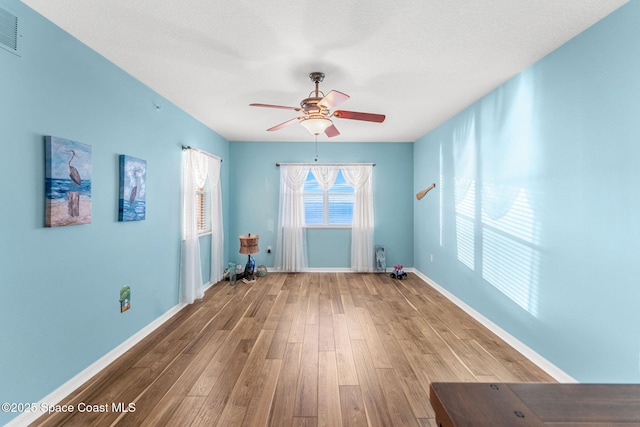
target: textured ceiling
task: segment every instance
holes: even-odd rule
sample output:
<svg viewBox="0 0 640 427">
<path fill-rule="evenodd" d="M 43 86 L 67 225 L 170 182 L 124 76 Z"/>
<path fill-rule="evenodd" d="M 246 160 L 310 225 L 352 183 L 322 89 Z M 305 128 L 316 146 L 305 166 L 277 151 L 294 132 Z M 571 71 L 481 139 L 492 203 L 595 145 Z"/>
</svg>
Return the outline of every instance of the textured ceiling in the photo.
<svg viewBox="0 0 640 427">
<path fill-rule="evenodd" d="M 193 0 L 189 1 L 75 0 L 22 0 L 28 5 L 230 141 L 308 141 L 313 137 L 297 124 L 275 132 L 266 129 L 296 116 L 294 111 L 248 107 L 253 102 L 297 107 L 314 87 L 307 74 L 320 70 L 327 75 L 320 87 L 327 94 L 332 88 L 352 96 L 339 109 L 387 114 L 386 122 L 379 124 L 334 118 L 334 123 L 342 133 L 331 141 L 376 141 L 413 142 L 485 94 L 624 4 L 627 0 L 399 0 L 329 0 L 319 3 L 297 0 L 247 1 Z"/>
</svg>

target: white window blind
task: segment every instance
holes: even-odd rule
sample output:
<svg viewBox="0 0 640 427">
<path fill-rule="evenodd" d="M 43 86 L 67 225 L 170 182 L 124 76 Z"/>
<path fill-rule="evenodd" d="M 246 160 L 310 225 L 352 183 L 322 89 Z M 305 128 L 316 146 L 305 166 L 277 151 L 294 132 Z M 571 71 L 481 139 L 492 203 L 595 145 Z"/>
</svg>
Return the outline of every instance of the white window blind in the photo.
<svg viewBox="0 0 640 427">
<path fill-rule="evenodd" d="M 329 190 L 325 191 L 320 187 L 312 172 L 308 172 L 304 187 L 305 222 L 307 226 L 320 227 L 351 226 L 352 222 L 354 198 L 354 189 L 346 183 L 341 171 L 340 170 L 334 184 Z"/>
<path fill-rule="evenodd" d="M 210 204 L 211 190 L 209 180 L 209 178 L 207 178 L 204 186 L 196 189 L 196 197 L 195 197 L 197 220 L 197 229 L 199 234 L 206 234 L 211 232 L 211 213 L 210 209 L 211 203 Z"/>
</svg>

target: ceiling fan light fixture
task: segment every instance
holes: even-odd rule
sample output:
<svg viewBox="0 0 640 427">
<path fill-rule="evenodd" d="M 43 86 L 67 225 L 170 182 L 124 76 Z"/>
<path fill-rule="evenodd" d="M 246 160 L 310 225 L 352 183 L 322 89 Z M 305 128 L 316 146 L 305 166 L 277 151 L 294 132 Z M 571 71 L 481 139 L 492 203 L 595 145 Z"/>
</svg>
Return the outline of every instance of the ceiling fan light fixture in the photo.
<svg viewBox="0 0 640 427">
<path fill-rule="evenodd" d="M 307 98 L 303 99 L 300 103 L 300 107 L 292 107 L 277 105 L 257 103 L 250 104 L 250 106 L 271 108 L 292 110 L 302 112 L 302 115 L 270 128 L 266 131 L 277 131 L 294 123 L 298 122 L 312 135 L 316 136 L 323 133 L 330 138 L 340 135 L 340 133 L 330 118 L 335 117 L 339 119 L 346 119 L 382 123 L 385 119 L 385 115 L 360 112 L 340 110 L 331 111 L 338 105 L 351 98 L 346 94 L 332 89 L 327 95 L 319 90 L 319 83 L 324 79 L 324 74 L 320 72 L 312 72 L 309 76 L 315 85 L 315 90 L 311 92 Z"/>
<path fill-rule="evenodd" d="M 300 123 L 307 131 L 313 135 L 318 135 L 322 133 L 329 127 L 332 125 L 332 121 L 330 119 L 322 117 L 311 117 L 303 119 Z"/>
</svg>

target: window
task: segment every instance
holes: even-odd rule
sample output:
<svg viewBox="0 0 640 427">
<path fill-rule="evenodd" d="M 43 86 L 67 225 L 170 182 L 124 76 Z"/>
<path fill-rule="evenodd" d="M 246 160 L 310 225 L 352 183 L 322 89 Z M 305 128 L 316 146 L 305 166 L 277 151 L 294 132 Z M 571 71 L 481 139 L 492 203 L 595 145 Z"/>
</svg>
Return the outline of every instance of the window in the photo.
<svg viewBox="0 0 640 427">
<path fill-rule="evenodd" d="M 197 221 L 197 230 L 200 235 L 211 233 L 211 219 L 210 205 L 211 190 L 208 176 L 204 186 L 196 189 L 196 197 L 195 197 Z"/>
<path fill-rule="evenodd" d="M 353 208 L 354 200 L 354 189 L 347 184 L 341 171 L 339 171 L 333 187 L 326 191 L 322 189 L 311 171 L 308 173 L 304 188 L 305 222 L 307 226 L 316 227 L 350 227 L 352 223 Z"/>
</svg>

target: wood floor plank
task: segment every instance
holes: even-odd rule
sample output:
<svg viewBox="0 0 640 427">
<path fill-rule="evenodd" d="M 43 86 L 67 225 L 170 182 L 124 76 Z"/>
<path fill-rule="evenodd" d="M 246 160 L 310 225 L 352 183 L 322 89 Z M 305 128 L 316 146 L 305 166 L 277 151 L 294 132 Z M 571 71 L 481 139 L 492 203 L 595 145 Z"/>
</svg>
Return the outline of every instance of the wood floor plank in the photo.
<svg viewBox="0 0 640 427">
<path fill-rule="evenodd" d="M 340 295 L 349 294 L 350 294 L 351 291 L 346 279 L 347 275 L 343 274 L 337 274 L 336 277 L 336 282 L 338 289 Z"/>
<path fill-rule="evenodd" d="M 368 303 L 370 295 L 363 281 L 362 282 L 361 274 L 352 274 L 346 276 L 349 289 L 349 294 L 352 300 L 355 307 L 366 307 Z"/>
<path fill-rule="evenodd" d="M 368 294 L 368 295 L 372 296 L 376 296 L 379 295 L 379 287 L 375 285 L 374 281 L 372 279 L 373 275 L 361 275 L 363 274 L 359 275 L 364 285 L 364 288 Z"/>
<path fill-rule="evenodd" d="M 184 396 L 172 395 L 168 395 L 164 400 L 163 405 L 158 405 L 152 410 L 149 413 L 142 421 L 137 423 L 135 422 L 129 423 L 128 419 L 123 419 L 122 425 L 126 425 L 146 427 L 153 427 L 161 425 L 167 425 L 182 403 L 185 398 Z M 204 397 L 197 397 L 197 399 L 204 399 Z"/>
<path fill-rule="evenodd" d="M 168 393 L 171 397 L 175 395 L 182 398 L 188 395 L 193 388 L 195 383 L 202 375 L 213 358 L 217 356 L 219 350 L 226 341 L 230 331 L 223 330 L 219 330 L 205 345 L 200 352 L 196 354 L 192 362 L 175 382 Z M 162 399 L 158 404 L 162 407 Z"/>
<path fill-rule="evenodd" d="M 248 409 L 254 391 L 255 385 L 260 377 L 262 371 L 262 367 L 265 362 L 268 350 L 275 332 L 274 330 L 262 330 L 249 354 L 245 369 L 242 369 L 240 373 L 222 413 L 218 424 L 222 426 L 240 426 Z"/>
<path fill-rule="evenodd" d="M 204 299 L 184 308 L 127 352 L 64 399 L 60 404 L 135 404 L 136 412 L 59 413 L 41 417 L 33 426 L 155 426 L 159 425 L 246 426 L 326 426 L 408 426 L 435 427 L 434 413 L 429 403 L 428 391 L 432 381 L 554 382 L 553 378 L 413 274 L 400 281 L 383 274 L 341 273 L 270 273 L 252 283 L 238 282 L 234 287 L 223 281 L 207 289 Z"/>
<path fill-rule="evenodd" d="M 238 308 L 239 300 L 238 295 L 238 291 L 235 294 L 226 292 L 223 296 L 225 299 L 226 303 L 216 309 L 216 308 L 211 307 L 208 313 L 208 321 L 201 330 L 197 337 L 195 337 L 185 351 L 192 353 L 198 353 L 204 345 L 227 323 L 233 314 Z M 235 291 L 235 287 L 229 286 L 233 290 Z"/>
<path fill-rule="evenodd" d="M 331 351 L 335 351 L 335 337 L 333 321 L 333 316 L 330 302 L 328 298 L 321 297 L 320 302 L 319 331 L 319 345 L 318 349 L 320 352 Z"/>
<path fill-rule="evenodd" d="M 221 376 L 224 374 L 227 367 L 239 353 L 242 353 L 243 347 L 248 340 L 242 340 L 244 333 L 250 329 L 254 322 L 247 318 L 241 318 L 238 322 L 238 327 L 229 333 L 219 349 L 210 361 L 197 380 L 189 392 L 189 396 L 207 396 L 219 381 Z"/>
<path fill-rule="evenodd" d="M 255 298 L 262 292 L 254 286 L 243 288 L 236 285 L 234 288 L 238 294 L 235 300 L 235 307 L 231 311 L 231 315 L 220 329 L 230 330 L 234 329 L 240 319 L 245 316 L 248 311 L 249 311 L 259 303 Z"/>
<path fill-rule="evenodd" d="M 319 324 L 320 302 L 320 290 L 318 282 L 312 278 L 309 283 L 309 293 L 307 299 L 307 303 L 306 318 L 305 323 L 310 324 Z"/>
<path fill-rule="evenodd" d="M 315 417 L 294 417 L 292 422 L 292 426 L 295 427 L 316 427 L 317 425 L 317 418 Z"/>
<path fill-rule="evenodd" d="M 192 425 L 199 426 L 212 426 L 216 424 L 220 418 L 231 395 L 233 389 L 241 373 L 245 367 L 250 353 L 255 343 L 254 340 L 241 339 L 228 361 L 214 385 L 208 394 L 202 406 L 195 416 L 195 419 Z"/>
<path fill-rule="evenodd" d="M 349 334 L 350 339 L 355 340 L 363 340 L 364 337 L 356 309 L 356 306 L 350 293 L 346 293 L 341 295 L 342 305 L 343 303 L 344 312 L 347 322 L 347 330 Z"/>
<path fill-rule="evenodd" d="M 358 315 L 365 340 L 372 358 L 373 366 L 376 368 L 392 368 L 392 366 L 385 348 L 383 345 L 378 333 L 376 326 L 373 321 L 369 310 L 358 306 L 356 309 Z"/>
<path fill-rule="evenodd" d="M 376 427 L 392 426 L 393 424 L 389 411 L 382 384 L 380 381 L 366 342 L 361 340 L 353 340 L 352 345 L 353 353 L 359 380 L 361 385 L 362 397 L 369 425 Z"/>
<path fill-rule="evenodd" d="M 291 327 L 288 338 L 288 342 L 303 342 L 305 331 L 306 322 L 307 316 L 308 305 L 306 296 L 300 295 L 295 305 L 295 309 L 292 321 Z"/>
<path fill-rule="evenodd" d="M 428 392 L 425 388 L 423 383 L 415 376 L 407 377 L 402 376 L 398 378 L 412 412 L 416 418 L 435 418 L 435 413 L 429 401 L 429 397 Z"/>
<path fill-rule="evenodd" d="M 445 382 L 449 381 L 458 382 L 479 382 L 478 378 L 474 376 L 468 367 L 452 352 L 447 348 L 436 354 L 427 354 L 423 356 L 425 368 L 430 373 L 429 377 L 432 382 Z"/>
<path fill-rule="evenodd" d="M 346 314 L 333 314 L 335 346 L 335 350 L 339 385 L 359 385 L 355 364 L 351 347 L 351 343 L 347 326 Z"/>
<path fill-rule="evenodd" d="M 119 417 L 120 413 L 113 410 L 113 404 L 124 403 L 126 408 L 146 388 L 150 379 L 146 368 L 131 368 L 126 374 L 121 376 L 113 381 L 112 385 L 95 391 L 87 396 L 85 400 L 77 403 L 76 407 L 79 409 L 81 404 L 86 408 L 98 406 L 101 411 L 103 406 L 106 412 L 84 411 L 83 423 L 87 425 L 109 425 Z"/>
<path fill-rule="evenodd" d="M 337 366 L 335 352 L 320 351 L 319 355 L 318 368 L 319 375 L 318 384 L 318 405 L 317 415 L 319 427 L 341 427 L 342 423 L 337 370 Z"/>
<path fill-rule="evenodd" d="M 391 334 L 382 334 L 383 343 L 390 357 L 391 363 L 394 367 L 394 374 L 398 379 L 408 401 L 412 411 L 416 418 L 432 418 L 436 415 L 429 402 L 429 392 L 428 387 L 424 387 L 406 357 L 398 340 Z"/>
<path fill-rule="evenodd" d="M 135 399 L 135 411 L 127 414 L 122 414 L 119 418 L 124 419 L 125 415 L 129 425 L 141 425 L 146 418 L 151 416 L 159 402 L 167 393 L 198 355 L 191 353 L 183 353 L 175 359 L 171 366 L 168 367 L 166 371 L 159 375 L 155 381 Z"/>
<path fill-rule="evenodd" d="M 344 309 L 341 298 L 342 290 L 339 278 L 345 276 L 341 275 L 337 276 L 336 274 L 332 274 L 329 281 L 328 285 L 328 289 L 329 297 L 332 309 L 332 313 L 338 314 L 344 313 Z"/>
<path fill-rule="evenodd" d="M 293 312 L 295 308 L 295 304 L 286 304 L 276 327 L 275 332 L 267 358 L 272 359 L 283 359 L 290 333 L 293 320 Z M 289 291 L 282 291 L 285 292 Z"/>
<path fill-rule="evenodd" d="M 420 426 L 423 427 L 439 427 L 436 422 L 435 418 L 427 419 L 423 418 L 419 418 L 418 421 Z"/>
<path fill-rule="evenodd" d="M 384 386 L 382 389 L 385 395 L 388 410 L 394 426 L 402 426 L 419 427 L 416 417 L 412 410 L 411 405 L 405 394 L 400 380 L 393 369 L 378 369 L 377 372 L 381 382 Z"/>
<path fill-rule="evenodd" d="M 318 365 L 319 361 L 318 342 L 318 324 L 307 324 L 302 349 L 302 354 L 295 398 L 295 404 L 294 417 L 317 417 L 318 388 Z"/>
<path fill-rule="evenodd" d="M 428 367 L 425 362 L 425 355 L 420 350 L 420 349 L 416 343 L 412 341 L 403 340 L 399 340 L 398 343 L 403 352 L 405 357 L 410 365 L 418 381 L 424 390 L 428 390 L 432 381 L 431 376 L 434 374 L 428 370 Z"/>
<path fill-rule="evenodd" d="M 182 425 L 185 419 L 189 419 L 199 412 L 199 411 L 205 403 L 207 397 L 197 396 L 186 396 L 180 403 L 180 404 L 172 414 L 167 420 L 165 425 L 169 426 L 174 425 Z"/>
<path fill-rule="evenodd" d="M 367 427 L 368 425 L 365 407 L 363 401 L 360 387 L 353 385 L 339 385 L 340 397 L 341 415 L 343 427 Z"/>
<path fill-rule="evenodd" d="M 294 409 L 294 400 L 292 397 L 296 394 L 302 348 L 302 343 L 288 343 L 286 348 L 280 373 L 277 383 L 270 413 L 268 425 L 274 427 L 286 427 L 292 424 Z"/>
<path fill-rule="evenodd" d="M 267 276 L 267 283 L 264 285 L 269 287 L 268 295 L 279 295 L 284 285 L 287 275 L 283 274 L 271 274 Z M 261 283 L 264 279 L 260 279 Z"/>
<path fill-rule="evenodd" d="M 503 381 L 514 382 L 518 381 L 515 375 L 513 374 L 474 340 L 462 339 L 448 342 L 448 344 L 458 357 L 476 377 L 481 376 L 492 376 L 496 378 L 508 378 Z"/>
<path fill-rule="evenodd" d="M 262 298 L 261 303 L 257 304 L 255 312 L 251 313 L 252 317 L 254 317 L 256 323 L 262 326 L 266 321 L 276 300 L 276 296 L 272 295 L 268 295 L 266 292 L 260 297 Z"/>
<path fill-rule="evenodd" d="M 288 297 L 289 291 L 281 290 L 274 296 L 276 297 L 263 327 L 265 329 L 276 329 L 285 309 L 286 303 Z"/>
<path fill-rule="evenodd" d="M 266 427 L 268 424 L 269 416 L 282 364 L 282 360 L 278 359 L 266 359 L 263 365 L 260 377 L 255 385 L 255 389 L 242 423 L 242 427 Z"/>
</svg>

